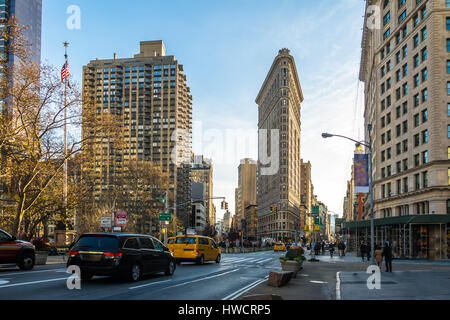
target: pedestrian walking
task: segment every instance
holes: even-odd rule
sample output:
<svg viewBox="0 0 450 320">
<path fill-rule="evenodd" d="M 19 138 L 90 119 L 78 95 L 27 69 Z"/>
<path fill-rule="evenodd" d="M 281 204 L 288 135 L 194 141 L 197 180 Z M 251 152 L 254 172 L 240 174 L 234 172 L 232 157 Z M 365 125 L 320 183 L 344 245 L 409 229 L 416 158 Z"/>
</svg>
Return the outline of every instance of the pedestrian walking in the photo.
<svg viewBox="0 0 450 320">
<path fill-rule="evenodd" d="M 366 251 L 366 246 L 364 242 L 362 240 L 360 247 L 360 253 L 362 258 L 362 262 L 364 262 L 364 259 Z"/>
<path fill-rule="evenodd" d="M 371 251 L 371 245 L 369 242 L 366 246 L 366 250 L 367 262 L 369 262 L 370 261 L 372 252 Z"/>
<path fill-rule="evenodd" d="M 380 245 L 377 245 L 374 252 L 376 261 L 377 264 L 381 271 L 383 256 L 383 250 L 382 250 Z"/>
<path fill-rule="evenodd" d="M 385 259 L 386 271 L 387 272 L 392 272 L 392 257 L 393 259 L 392 252 L 392 248 L 389 240 L 387 240 L 383 249 L 383 255 Z"/>
</svg>

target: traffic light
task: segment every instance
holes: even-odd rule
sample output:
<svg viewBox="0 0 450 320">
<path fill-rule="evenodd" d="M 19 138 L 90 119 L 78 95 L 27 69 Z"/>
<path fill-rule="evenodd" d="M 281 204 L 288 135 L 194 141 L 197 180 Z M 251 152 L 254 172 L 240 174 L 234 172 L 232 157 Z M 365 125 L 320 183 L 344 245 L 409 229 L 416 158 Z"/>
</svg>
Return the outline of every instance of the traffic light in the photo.
<svg viewBox="0 0 450 320">
<path fill-rule="evenodd" d="M 228 210 L 228 204 L 229 203 L 225 202 L 225 210 Z"/>
<path fill-rule="evenodd" d="M 270 206 L 269 213 L 272 214 L 273 212 L 273 206 Z"/>
<path fill-rule="evenodd" d="M 225 205 L 224 207 L 224 201 L 222 201 L 221 204 L 221 210 L 224 210 Z"/>
<path fill-rule="evenodd" d="M 277 207 L 275 204 L 273 207 L 273 211 L 276 215 L 277 211 Z"/>
</svg>

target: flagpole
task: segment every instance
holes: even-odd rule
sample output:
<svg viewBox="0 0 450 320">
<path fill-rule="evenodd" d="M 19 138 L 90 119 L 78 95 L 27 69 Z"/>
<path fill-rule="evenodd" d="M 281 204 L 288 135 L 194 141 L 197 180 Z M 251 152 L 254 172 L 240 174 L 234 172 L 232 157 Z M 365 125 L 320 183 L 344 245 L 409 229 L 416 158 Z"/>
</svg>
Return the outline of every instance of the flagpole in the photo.
<svg viewBox="0 0 450 320">
<path fill-rule="evenodd" d="M 63 191 L 64 193 L 64 197 L 65 217 L 69 216 L 68 215 L 67 197 L 68 193 L 68 164 L 67 153 L 68 145 L 67 122 L 67 84 L 68 80 L 66 77 L 64 80 L 65 89 L 64 94 L 64 187 Z M 65 59 L 66 67 L 68 60 L 67 49 L 69 45 L 69 43 L 68 42 L 64 42 L 65 52 Z"/>
</svg>

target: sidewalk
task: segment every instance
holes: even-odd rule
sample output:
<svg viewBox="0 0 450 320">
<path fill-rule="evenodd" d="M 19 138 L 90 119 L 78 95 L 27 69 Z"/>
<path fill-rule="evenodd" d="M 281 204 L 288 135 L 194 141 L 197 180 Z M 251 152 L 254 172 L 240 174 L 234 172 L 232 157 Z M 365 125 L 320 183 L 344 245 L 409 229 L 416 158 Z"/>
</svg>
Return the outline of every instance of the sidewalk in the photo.
<svg viewBox="0 0 450 320">
<path fill-rule="evenodd" d="M 61 264 L 66 264 L 67 260 L 67 255 L 60 255 L 56 256 L 48 256 L 47 259 L 46 265 Z"/>
<path fill-rule="evenodd" d="M 242 295 L 237 299 L 241 299 L 246 296 L 259 295 L 268 295 L 272 294 L 280 296 L 285 300 L 336 300 L 337 271 L 345 278 L 342 288 L 344 299 L 365 299 L 378 298 L 377 294 L 384 297 L 407 297 L 422 296 L 420 292 L 408 293 L 412 286 L 402 283 L 406 281 L 406 275 L 410 275 L 417 278 L 417 274 L 423 274 L 419 279 L 429 283 L 431 279 L 435 286 L 439 285 L 440 288 L 433 297 L 436 298 L 448 297 L 448 295 L 444 295 L 441 283 L 432 274 L 444 272 L 450 276 L 450 261 L 395 260 L 393 262 L 394 275 L 402 275 L 398 280 L 399 286 L 385 286 L 388 282 L 382 281 L 383 288 L 382 292 L 372 293 L 368 296 L 366 284 L 367 276 L 367 267 L 370 265 L 366 258 L 363 263 L 361 257 L 357 257 L 355 253 L 348 253 L 343 257 L 335 256 L 331 259 L 329 254 L 316 256 L 319 262 L 308 262 L 311 257 L 308 252 L 305 256 L 307 259 L 303 264 L 303 269 L 297 274 L 297 278 L 292 278 L 288 284 L 282 287 L 272 287 L 267 285 L 267 280 Z M 351 282 L 346 279 L 349 275 L 358 275 L 362 278 L 355 282 Z M 401 295 L 395 292 L 396 288 L 404 290 Z M 349 287 L 350 284 L 360 285 L 360 287 Z M 281 266 L 278 268 L 273 268 L 274 271 L 281 270 Z M 382 276 L 393 277 L 382 272 Z M 448 288 L 449 282 L 445 282 L 445 288 Z M 427 292 L 432 292 L 432 290 L 426 287 Z M 355 289 L 354 294 L 349 294 Z M 394 291 L 386 290 L 390 289 Z"/>
</svg>

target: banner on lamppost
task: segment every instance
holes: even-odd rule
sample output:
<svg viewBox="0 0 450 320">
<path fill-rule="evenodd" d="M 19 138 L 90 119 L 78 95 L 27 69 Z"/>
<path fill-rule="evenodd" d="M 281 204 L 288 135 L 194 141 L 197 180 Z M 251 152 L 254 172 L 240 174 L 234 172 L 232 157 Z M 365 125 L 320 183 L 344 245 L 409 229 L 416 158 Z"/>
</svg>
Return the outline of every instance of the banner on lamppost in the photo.
<svg viewBox="0 0 450 320">
<path fill-rule="evenodd" d="M 368 154 L 354 154 L 354 170 L 355 192 L 358 193 L 369 193 L 369 177 L 368 160 L 369 162 Z"/>
</svg>

